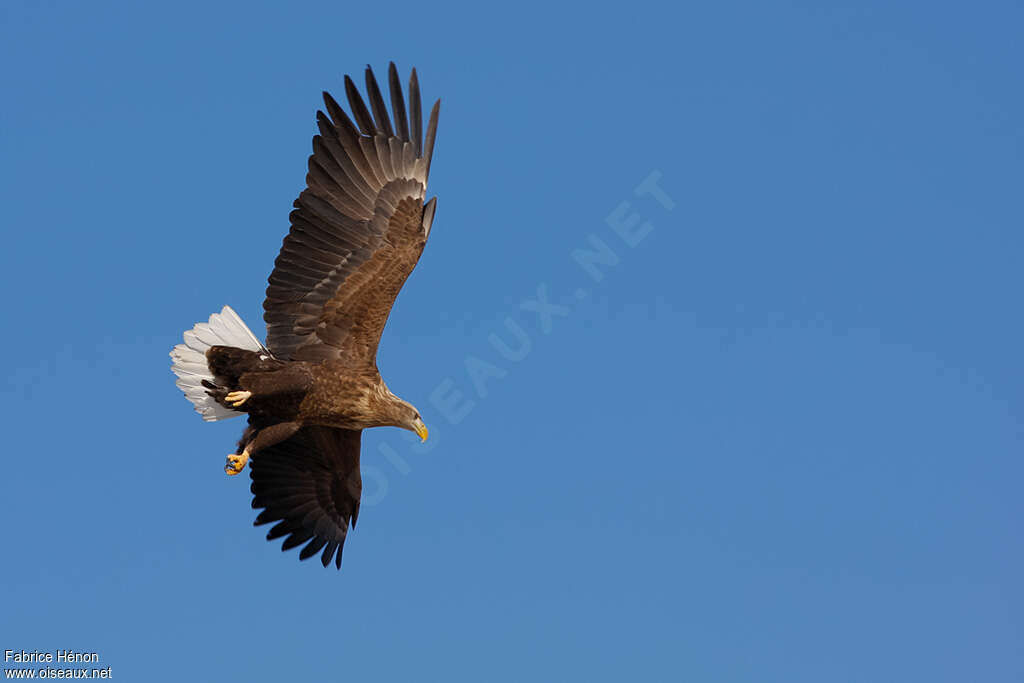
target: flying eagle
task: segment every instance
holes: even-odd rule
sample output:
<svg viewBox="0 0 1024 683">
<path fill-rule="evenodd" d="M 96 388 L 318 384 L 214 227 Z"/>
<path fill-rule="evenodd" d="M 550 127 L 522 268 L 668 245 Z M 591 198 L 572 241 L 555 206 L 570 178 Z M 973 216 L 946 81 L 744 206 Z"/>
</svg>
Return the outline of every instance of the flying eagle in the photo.
<svg viewBox="0 0 1024 683">
<path fill-rule="evenodd" d="M 424 202 L 441 101 L 433 105 L 424 140 L 418 79 L 414 68 L 408 83 L 408 111 L 395 65 L 389 64 L 390 117 L 372 69 L 364 72 L 369 108 L 350 77 L 344 81 L 351 119 L 328 92 L 322 93 L 327 113 L 317 111 L 318 134 L 313 139 L 306 183 L 290 215 L 291 226 L 270 275 L 264 305 L 267 339 L 262 344 L 229 306 L 183 334 L 185 340 L 170 353 L 177 384 L 207 422 L 248 414 L 248 426 L 224 469 L 230 476 L 240 473 L 249 461 L 253 509 L 262 509 L 253 524 L 275 523 L 266 539 L 284 538 L 283 551 L 301 545 L 300 560 L 320 553 L 325 568 L 333 559 L 340 570 L 343 544 L 350 525 L 356 524 L 361 496 L 360 441 L 363 428 L 393 426 L 410 430 L 426 440 L 428 432 L 415 406 L 391 393 L 375 365 L 378 343 L 396 297 L 424 250 L 435 214 L 436 197 Z"/>
</svg>

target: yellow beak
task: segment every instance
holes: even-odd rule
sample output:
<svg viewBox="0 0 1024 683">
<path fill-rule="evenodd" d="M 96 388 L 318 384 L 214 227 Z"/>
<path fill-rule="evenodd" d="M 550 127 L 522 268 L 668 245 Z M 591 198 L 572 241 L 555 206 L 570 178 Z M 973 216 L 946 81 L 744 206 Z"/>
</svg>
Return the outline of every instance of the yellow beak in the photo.
<svg viewBox="0 0 1024 683">
<path fill-rule="evenodd" d="M 415 430 L 417 434 L 421 439 L 421 442 L 425 442 L 428 437 L 428 430 L 422 420 L 417 419 L 414 423 Z"/>
</svg>

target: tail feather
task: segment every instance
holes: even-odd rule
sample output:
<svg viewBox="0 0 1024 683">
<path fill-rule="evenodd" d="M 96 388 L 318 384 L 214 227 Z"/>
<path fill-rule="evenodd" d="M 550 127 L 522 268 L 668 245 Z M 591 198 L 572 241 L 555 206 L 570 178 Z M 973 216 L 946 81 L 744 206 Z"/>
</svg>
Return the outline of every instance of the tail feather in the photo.
<svg viewBox="0 0 1024 683">
<path fill-rule="evenodd" d="M 212 346 L 227 346 L 270 354 L 265 347 L 231 308 L 226 305 L 220 313 L 211 315 L 208 323 L 199 323 L 183 334 L 184 343 L 174 347 L 170 354 L 172 361 L 172 370 L 178 377 L 176 383 L 206 422 L 236 417 L 243 414 L 220 405 L 208 392 L 202 381 L 217 383 L 207 364 L 206 351 Z"/>
</svg>

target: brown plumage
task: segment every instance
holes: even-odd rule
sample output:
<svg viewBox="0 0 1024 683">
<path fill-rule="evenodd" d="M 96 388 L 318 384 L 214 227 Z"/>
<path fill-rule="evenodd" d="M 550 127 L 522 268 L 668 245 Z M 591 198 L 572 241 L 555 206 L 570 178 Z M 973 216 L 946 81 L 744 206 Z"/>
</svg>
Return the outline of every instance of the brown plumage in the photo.
<svg viewBox="0 0 1024 683">
<path fill-rule="evenodd" d="M 345 76 L 345 89 L 352 119 L 328 93 L 323 94 L 326 112 L 317 112 L 318 135 L 313 138 L 306 189 L 300 194 L 290 215 L 291 225 L 271 273 L 265 299 L 266 345 L 261 344 L 229 307 L 185 333 L 185 342 L 171 353 L 179 385 L 208 421 L 248 413 L 249 425 L 225 470 L 236 475 L 251 457 L 253 508 L 263 508 L 254 524 L 275 523 L 266 538 L 285 537 L 283 550 L 302 545 L 301 560 L 320 552 L 325 567 L 333 560 L 340 569 L 344 539 L 358 515 L 361 486 L 359 460 L 361 429 L 394 425 L 427 436 L 417 409 L 389 391 L 375 365 L 378 344 L 396 296 L 419 259 L 431 229 L 437 198 L 424 202 L 441 101 L 434 104 L 423 141 L 418 79 L 414 69 L 408 84 L 409 114 L 394 63 L 387 74 L 393 121 L 371 69 L 365 71 L 369 108 L 351 79 Z"/>
</svg>

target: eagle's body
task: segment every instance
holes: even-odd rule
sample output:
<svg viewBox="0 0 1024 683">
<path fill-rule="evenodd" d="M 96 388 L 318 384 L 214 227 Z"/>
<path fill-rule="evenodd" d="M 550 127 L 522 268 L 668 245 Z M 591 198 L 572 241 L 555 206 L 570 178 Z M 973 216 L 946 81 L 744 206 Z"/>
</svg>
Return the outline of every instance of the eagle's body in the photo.
<svg viewBox="0 0 1024 683">
<path fill-rule="evenodd" d="M 401 401 L 387 389 L 376 366 L 350 366 L 340 359 L 318 362 L 302 361 L 281 361 L 254 351 L 222 346 L 212 346 L 206 353 L 208 365 L 217 377 L 222 378 L 223 385 L 211 390 L 213 396 L 229 404 L 220 397 L 239 390 L 251 393 L 243 404 L 252 422 L 261 424 L 296 423 L 300 426 L 321 426 L 348 429 L 361 429 L 384 426 L 401 426 Z"/>
<path fill-rule="evenodd" d="M 414 69 L 409 81 L 409 116 L 394 64 L 388 70 L 394 127 L 371 69 L 365 71 L 369 109 L 349 77 L 344 82 L 354 123 L 329 94 L 323 93 L 328 115 L 318 111 L 320 134 L 314 137 L 306 188 L 295 202 L 290 228 L 271 274 L 264 304 L 268 340 L 263 345 L 229 307 L 184 334 L 185 342 L 171 352 L 179 385 L 207 421 L 248 413 L 249 425 L 225 470 L 237 475 L 251 459 L 253 508 L 264 508 L 255 524 L 277 521 L 267 539 L 285 536 L 284 549 L 306 544 L 300 553 L 302 560 L 321 551 L 324 567 L 334 558 L 340 569 L 342 543 L 358 515 L 360 491 L 359 454 L 361 429 L 394 425 L 426 437 L 426 429 L 415 407 L 394 395 L 384 383 L 376 365 L 377 347 L 394 300 L 422 253 L 433 222 L 436 199 L 424 202 L 440 102 L 433 106 L 424 143 L 418 82 Z"/>
</svg>

